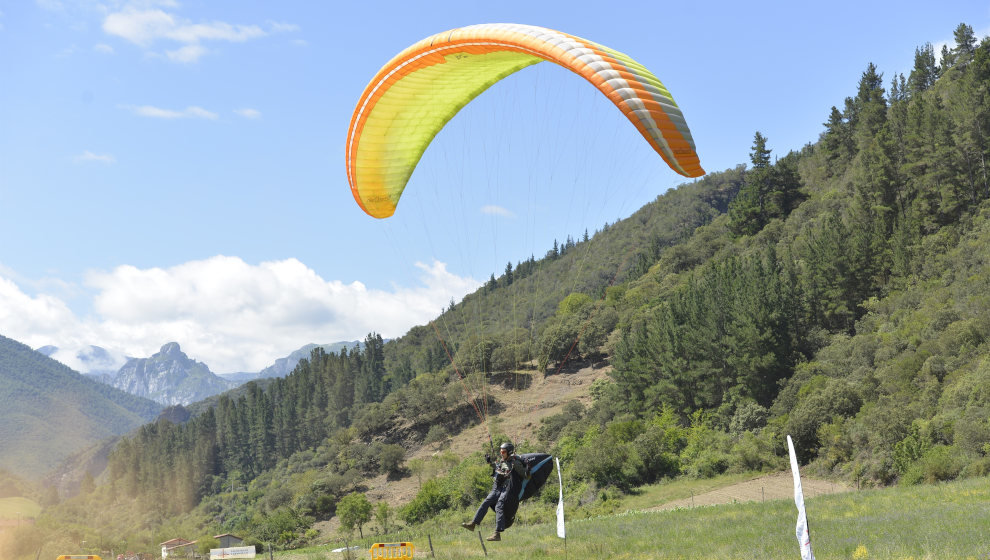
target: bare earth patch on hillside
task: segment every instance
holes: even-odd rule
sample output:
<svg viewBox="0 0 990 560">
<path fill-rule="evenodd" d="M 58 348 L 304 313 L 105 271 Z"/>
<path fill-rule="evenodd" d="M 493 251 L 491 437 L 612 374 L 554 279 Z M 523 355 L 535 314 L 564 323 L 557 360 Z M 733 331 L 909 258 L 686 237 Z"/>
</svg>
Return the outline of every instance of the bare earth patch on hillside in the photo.
<svg viewBox="0 0 990 560">
<path fill-rule="evenodd" d="M 660 505 L 646 509 L 646 511 L 658 511 L 699 506 L 784 499 L 793 499 L 794 495 L 793 477 L 789 471 L 785 471 L 761 476 L 687 498 L 670 501 Z M 842 483 L 812 478 L 802 477 L 802 489 L 806 499 L 824 495 L 851 491 L 855 488 Z"/>
<path fill-rule="evenodd" d="M 491 383 L 486 390 L 505 408 L 497 414 L 498 429 L 518 442 L 526 440 L 534 441 L 542 418 L 561 412 L 565 404 L 575 399 L 587 406 L 591 405 L 590 387 L 595 380 L 607 377 L 610 366 L 582 364 L 571 369 L 545 376 L 538 372 L 527 373 L 532 383 L 527 389 L 517 390 L 499 383 Z M 475 418 L 471 425 L 449 439 L 448 444 L 440 451 L 436 445 L 423 445 L 408 452 L 405 460 L 424 459 L 448 451 L 460 458 L 469 455 L 488 445 L 489 436 L 486 427 Z M 373 501 L 387 501 L 394 506 L 404 504 L 412 500 L 419 488 L 419 482 L 415 476 L 408 476 L 399 480 L 387 480 L 384 474 L 369 481 L 368 498 Z"/>
</svg>

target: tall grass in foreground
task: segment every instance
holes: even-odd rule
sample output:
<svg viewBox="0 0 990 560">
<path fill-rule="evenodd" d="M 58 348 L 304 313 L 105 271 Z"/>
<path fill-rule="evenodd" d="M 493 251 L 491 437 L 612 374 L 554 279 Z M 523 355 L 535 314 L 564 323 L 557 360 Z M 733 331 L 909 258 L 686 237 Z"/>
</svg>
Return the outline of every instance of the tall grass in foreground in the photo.
<svg viewBox="0 0 990 560">
<path fill-rule="evenodd" d="M 985 559 L 990 557 L 990 478 L 981 478 L 939 485 L 869 490 L 824 496 L 807 500 L 813 548 L 817 559 Z M 796 511 L 791 499 L 768 502 L 735 504 L 658 512 L 635 512 L 567 522 L 567 558 L 582 559 L 795 559 L 800 557 L 795 536 Z M 489 558 L 521 559 L 565 558 L 564 541 L 556 537 L 551 506 L 546 524 L 511 527 L 503 536 L 503 542 L 485 543 Z M 484 558 L 477 534 L 455 527 L 429 530 L 437 559 Z M 343 557 L 329 552 L 330 546 L 276 554 L 276 560 L 311 560 Z M 426 529 L 422 535 L 405 534 L 378 538 L 377 543 L 411 539 L 417 547 L 417 557 L 429 557 Z M 368 558 L 367 549 L 374 540 L 363 539 L 354 558 Z M 493 520 L 488 518 L 482 529 L 484 536 L 491 531 Z"/>
</svg>

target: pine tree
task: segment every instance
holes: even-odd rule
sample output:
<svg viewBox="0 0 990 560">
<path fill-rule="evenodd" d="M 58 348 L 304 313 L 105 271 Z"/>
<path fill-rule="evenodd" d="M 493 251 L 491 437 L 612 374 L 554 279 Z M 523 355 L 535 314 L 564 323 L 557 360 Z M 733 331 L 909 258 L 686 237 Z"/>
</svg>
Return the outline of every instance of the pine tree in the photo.
<svg viewBox="0 0 990 560">
<path fill-rule="evenodd" d="M 820 145 L 829 164 L 829 175 L 837 175 L 841 172 L 839 168 L 841 164 L 848 162 L 851 158 L 853 147 L 851 128 L 843 113 L 833 106 L 830 113 L 828 121 L 824 125 L 826 129 L 822 136 Z"/>
<path fill-rule="evenodd" d="M 854 133 L 857 139 L 857 148 L 861 150 L 871 142 L 873 138 L 886 121 L 886 111 L 887 107 L 884 89 L 882 85 L 883 75 L 877 72 L 877 68 L 873 63 L 869 63 L 867 69 L 862 75 L 859 83 L 857 96 L 854 101 L 855 113 L 855 118 L 853 119 Z"/>
<path fill-rule="evenodd" d="M 729 209 L 730 223 L 730 229 L 737 235 L 751 235 L 759 231 L 769 220 L 769 216 L 778 214 L 778 209 L 772 208 L 771 193 L 774 182 L 774 171 L 770 162 L 771 150 L 766 148 L 767 140 L 758 130 L 755 134 L 750 157 L 753 168 L 747 172 L 745 182 L 737 196 L 732 202 Z"/>
<path fill-rule="evenodd" d="M 954 38 L 957 46 L 953 49 L 954 61 L 955 65 L 965 65 L 971 61 L 975 51 L 976 38 L 972 27 L 964 23 L 960 23 L 954 31 Z"/>
<path fill-rule="evenodd" d="M 934 50 L 931 43 L 926 43 L 924 46 L 915 50 L 914 67 L 910 74 L 908 82 L 908 94 L 911 96 L 919 95 L 933 86 L 938 76 L 938 70 L 935 59 Z"/>
</svg>

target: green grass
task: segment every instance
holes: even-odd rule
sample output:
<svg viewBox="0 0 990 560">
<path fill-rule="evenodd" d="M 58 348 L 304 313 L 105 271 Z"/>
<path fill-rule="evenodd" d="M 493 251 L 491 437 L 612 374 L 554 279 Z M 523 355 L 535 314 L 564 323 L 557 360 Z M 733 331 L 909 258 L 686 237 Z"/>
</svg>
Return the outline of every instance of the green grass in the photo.
<svg viewBox="0 0 990 560">
<path fill-rule="evenodd" d="M 621 503 L 622 510 L 636 510 L 650 508 L 668 502 L 691 497 L 741 482 L 747 481 L 762 475 L 763 473 L 746 472 L 721 476 L 709 479 L 695 479 L 681 478 L 637 488 L 633 494 L 623 497 Z"/>
<path fill-rule="evenodd" d="M 27 498 L 21 497 L 9 497 L 7 498 L 0 498 L 0 519 L 36 518 L 41 510 L 41 506 L 35 502 Z"/>
<path fill-rule="evenodd" d="M 990 554 L 990 479 L 980 478 L 939 485 L 857 491 L 807 499 L 813 549 L 817 559 L 986 559 Z M 800 557 L 795 536 L 796 510 L 791 499 L 654 512 L 633 512 L 567 522 L 566 557 L 578 559 L 726 559 L 792 559 Z M 485 543 L 489 558 L 534 559 L 565 557 L 564 541 L 555 536 L 554 507 L 546 507 L 544 523 L 510 527 L 500 543 Z M 426 532 L 431 534 L 436 559 L 485 558 L 477 535 L 451 525 L 377 538 L 379 543 L 411 540 L 417 547 L 417 557 L 430 557 Z M 303 560 L 343 557 L 327 551 L 342 544 L 274 554 L 277 560 Z M 349 543 L 363 547 L 355 558 L 368 558 L 367 548 L 376 540 L 367 538 Z M 481 530 L 486 535 L 491 531 L 493 520 L 487 518 Z"/>
</svg>

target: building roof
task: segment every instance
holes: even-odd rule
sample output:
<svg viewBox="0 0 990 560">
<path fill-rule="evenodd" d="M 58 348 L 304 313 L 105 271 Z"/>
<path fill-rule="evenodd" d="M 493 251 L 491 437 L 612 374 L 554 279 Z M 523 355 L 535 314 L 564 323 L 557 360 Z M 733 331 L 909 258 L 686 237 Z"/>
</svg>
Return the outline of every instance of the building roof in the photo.
<svg viewBox="0 0 990 560">
<path fill-rule="evenodd" d="M 185 539 L 180 538 L 176 538 L 160 543 L 160 546 L 165 546 L 168 548 L 172 548 L 184 546 L 187 546 L 191 544 L 195 544 L 196 541 L 189 541 Z"/>
<path fill-rule="evenodd" d="M 237 539 L 244 540 L 240 537 L 229 533 L 224 533 L 226 534 L 216 535 L 212 537 L 218 539 L 219 539 L 223 537 L 231 537 Z"/>
</svg>

